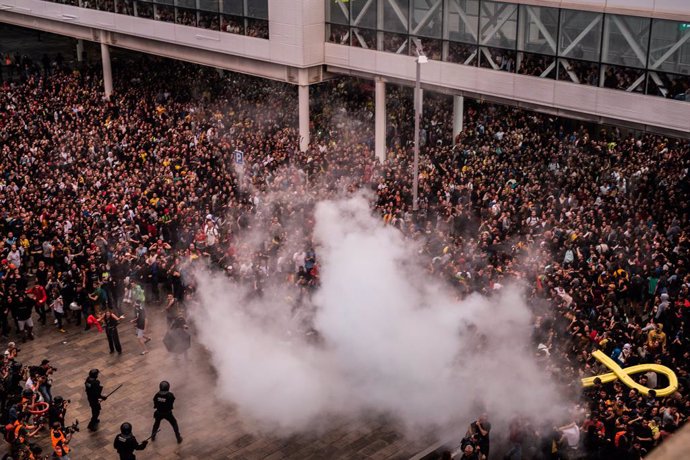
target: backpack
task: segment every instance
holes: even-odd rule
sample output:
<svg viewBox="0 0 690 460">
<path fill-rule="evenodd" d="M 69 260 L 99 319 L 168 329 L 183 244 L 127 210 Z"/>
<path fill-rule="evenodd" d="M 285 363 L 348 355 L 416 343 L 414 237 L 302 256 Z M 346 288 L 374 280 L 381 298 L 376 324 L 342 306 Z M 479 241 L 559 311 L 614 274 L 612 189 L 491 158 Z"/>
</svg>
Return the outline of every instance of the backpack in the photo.
<svg viewBox="0 0 690 460">
<path fill-rule="evenodd" d="M 15 427 L 13 423 L 8 423 L 8 424 L 2 427 L 2 429 L 4 432 L 4 437 L 5 441 L 11 444 L 14 442 L 15 438 Z"/>
</svg>

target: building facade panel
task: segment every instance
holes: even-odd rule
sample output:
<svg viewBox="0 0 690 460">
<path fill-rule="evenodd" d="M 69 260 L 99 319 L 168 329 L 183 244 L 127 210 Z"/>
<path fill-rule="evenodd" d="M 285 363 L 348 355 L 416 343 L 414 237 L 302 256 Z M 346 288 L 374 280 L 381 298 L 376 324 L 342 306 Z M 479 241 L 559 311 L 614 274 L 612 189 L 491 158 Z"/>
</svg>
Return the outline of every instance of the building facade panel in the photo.
<svg viewBox="0 0 690 460">
<path fill-rule="evenodd" d="M 414 56 L 421 52 L 430 59 L 524 75 L 681 100 L 690 100 L 690 21 L 653 18 L 655 4 L 646 1 L 628 2 L 581 1 L 577 2 L 466 0 L 326 0 L 327 42 L 367 49 Z M 620 14 L 625 3 L 628 11 L 641 11 L 645 16 Z M 360 24 L 366 17 L 368 28 L 376 22 L 376 29 L 364 29 Z M 679 4 L 663 3 L 667 9 L 682 8 Z M 690 4 L 686 4 L 683 11 L 690 16 Z M 336 15 L 335 22 L 330 22 L 329 12 Z"/>
<path fill-rule="evenodd" d="M 532 89 L 525 90 L 535 78 L 511 73 L 473 67 L 463 67 L 451 63 L 430 61 L 422 66 L 421 79 L 424 86 L 443 88 L 472 96 L 490 94 L 493 98 L 513 101 L 519 105 L 547 107 L 576 114 L 589 114 L 604 120 L 617 120 L 634 124 L 644 124 L 686 133 L 690 132 L 690 105 L 685 102 L 653 97 L 610 89 L 577 84 L 572 82 L 545 80 L 546 85 L 538 85 Z M 395 81 L 413 82 L 415 78 L 415 58 L 378 51 L 370 51 L 326 43 L 326 64 L 335 72 L 351 70 L 361 76 L 373 76 L 380 75 Z M 440 72 L 435 71 L 438 65 Z"/>
<path fill-rule="evenodd" d="M 599 117 L 616 117 L 615 97 L 621 98 L 620 119 L 661 126 L 667 122 L 672 129 L 689 129 L 690 105 L 678 101 L 690 99 L 690 6 L 686 0 L 648 0 L 616 1 L 588 0 L 210 0 L 4 0 L 0 17 L 24 15 L 62 25 L 77 25 L 70 33 L 83 39 L 85 29 L 91 32 L 86 38 L 143 51 L 142 40 L 155 40 L 151 47 L 166 56 L 194 57 L 190 50 L 202 50 L 205 58 L 191 61 L 231 63 L 249 74 L 253 65 L 284 65 L 288 81 L 295 81 L 295 68 L 323 66 L 410 83 L 415 77 L 414 56 L 423 52 L 431 61 L 422 68 L 424 85 L 507 101 L 512 100 Z M 35 27 L 53 31 L 61 27 L 45 27 L 45 21 L 35 21 Z M 649 106 L 660 111 L 650 118 Z M 632 107 L 646 107 L 635 114 Z M 208 53 L 219 53 L 217 60 Z M 300 70 L 298 81 L 305 81 Z M 660 108 L 668 105 L 667 114 Z M 190 48 L 179 52 L 179 46 Z"/>
</svg>

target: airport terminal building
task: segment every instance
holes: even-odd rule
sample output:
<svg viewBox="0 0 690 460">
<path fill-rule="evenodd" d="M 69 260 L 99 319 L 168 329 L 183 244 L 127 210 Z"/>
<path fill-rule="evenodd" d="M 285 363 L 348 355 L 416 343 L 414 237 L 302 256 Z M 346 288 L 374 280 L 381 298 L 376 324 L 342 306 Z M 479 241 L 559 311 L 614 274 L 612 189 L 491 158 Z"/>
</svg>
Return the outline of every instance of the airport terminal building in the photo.
<svg viewBox="0 0 690 460">
<path fill-rule="evenodd" d="M 637 129 L 687 136 L 690 131 L 690 9 L 686 0 L 515 0 L 507 2 L 488 0 L 1 0 L 0 22 L 36 29 L 100 43 L 106 96 L 112 91 L 109 47 L 120 47 L 291 83 L 298 86 L 302 149 L 309 144 L 309 86 L 337 75 L 352 75 L 376 81 L 376 154 L 385 159 L 385 83 L 414 85 L 420 54 L 426 57 L 418 75 L 423 89 L 454 95 L 454 132 L 462 130 L 463 96 L 509 104 L 595 122 L 611 122 Z"/>
</svg>

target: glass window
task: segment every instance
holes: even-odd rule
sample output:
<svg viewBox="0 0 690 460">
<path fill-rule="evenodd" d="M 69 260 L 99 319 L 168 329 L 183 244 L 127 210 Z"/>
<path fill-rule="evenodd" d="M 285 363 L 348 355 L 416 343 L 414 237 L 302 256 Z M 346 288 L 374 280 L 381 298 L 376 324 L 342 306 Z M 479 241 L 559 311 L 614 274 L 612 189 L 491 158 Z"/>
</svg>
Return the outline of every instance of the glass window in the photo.
<svg viewBox="0 0 690 460">
<path fill-rule="evenodd" d="M 408 54 L 409 42 L 407 35 L 391 33 L 384 33 L 383 42 L 383 51 L 390 52 L 398 54 Z"/>
<path fill-rule="evenodd" d="M 646 66 L 650 27 L 650 19 L 639 17 L 607 14 L 605 17 L 604 32 L 602 47 L 602 62 L 628 67 L 642 68 Z"/>
<path fill-rule="evenodd" d="M 600 67 L 598 63 L 584 61 L 580 61 L 573 59 L 559 59 L 557 79 L 560 80 L 593 86 L 599 86 L 600 72 Z"/>
<path fill-rule="evenodd" d="M 247 5 L 246 16 L 253 18 L 268 20 L 268 0 L 247 0 Z M 263 28 L 264 24 L 259 27 Z"/>
<path fill-rule="evenodd" d="M 246 22 L 246 35 L 252 37 L 265 39 L 269 39 L 269 26 L 268 21 L 264 20 L 248 18 Z"/>
<path fill-rule="evenodd" d="M 408 33 L 408 20 L 409 16 L 408 5 L 408 0 L 384 0 L 384 5 L 383 14 L 384 12 L 383 24 L 384 30 L 393 32 Z"/>
<path fill-rule="evenodd" d="M 229 15 L 238 16 L 243 16 L 243 0 L 222 0 L 222 8 L 221 12 Z"/>
<path fill-rule="evenodd" d="M 442 57 L 443 42 L 440 40 L 424 38 L 417 38 L 420 42 L 424 53 L 429 59 L 441 61 Z M 413 56 L 417 56 L 417 48 L 414 41 L 413 41 L 409 49 L 409 55 Z"/>
<path fill-rule="evenodd" d="M 523 52 L 518 54 L 517 74 L 528 75 L 543 78 L 547 78 L 554 79 L 556 74 L 556 64 L 555 57 L 547 55 L 535 54 Z"/>
<path fill-rule="evenodd" d="M 376 29 L 378 27 L 377 22 L 377 0 L 359 0 L 351 2 L 351 25 L 361 27 L 372 29 Z"/>
<path fill-rule="evenodd" d="M 196 10 L 189 9 L 177 8 L 176 11 L 176 23 L 182 25 L 190 26 L 195 27 L 197 26 L 197 14 Z"/>
<path fill-rule="evenodd" d="M 438 38 L 442 38 L 443 24 L 442 26 L 443 14 L 443 0 L 412 0 L 411 28 L 411 34 L 414 35 Z"/>
<path fill-rule="evenodd" d="M 646 73 L 643 69 L 609 65 L 603 65 L 602 71 L 603 75 L 603 82 L 602 86 L 606 88 L 617 89 L 632 92 L 642 93 L 645 89 Z"/>
<path fill-rule="evenodd" d="M 366 49 L 377 50 L 377 32 L 373 30 L 368 29 L 356 28 L 351 28 L 352 42 L 352 46 L 358 47 Z"/>
<path fill-rule="evenodd" d="M 648 66 L 649 70 L 660 70 L 666 72 L 686 75 L 690 75 L 690 25 L 686 23 L 658 19 L 654 19 L 652 25 L 651 48 Z"/>
<path fill-rule="evenodd" d="M 165 22 L 170 22 L 175 23 L 175 11 L 174 7 L 170 6 L 158 5 L 154 5 L 154 19 Z"/>
<path fill-rule="evenodd" d="M 350 41 L 350 30 L 347 26 L 334 24 L 327 24 L 326 28 L 327 38 L 327 42 L 343 45 L 349 45 Z"/>
<path fill-rule="evenodd" d="M 599 61 L 602 25 L 602 20 L 603 14 L 599 13 L 563 9 L 560 13 L 559 46 L 559 56 L 591 61 Z"/>
<path fill-rule="evenodd" d="M 659 72 L 649 72 L 647 83 L 647 94 L 670 98 L 685 101 L 690 101 L 690 76 L 686 75 L 681 75 Z"/>
<path fill-rule="evenodd" d="M 480 44 L 485 45 L 510 49 L 514 49 L 516 45 L 517 27 L 517 5 L 513 4 L 488 1 L 481 2 L 480 27 Z"/>
<path fill-rule="evenodd" d="M 114 0 L 83 0 L 81 6 L 85 8 L 94 9 L 102 11 L 113 12 L 115 11 L 115 7 Z"/>
<path fill-rule="evenodd" d="M 520 5 L 518 43 L 518 50 L 541 54 L 555 55 L 557 51 L 558 29 L 558 15 L 559 11 L 557 8 L 539 7 L 527 5 Z"/>
<path fill-rule="evenodd" d="M 448 47 L 448 52 L 447 61 L 467 65 L 477 66 L 478 47 L 475 45 L 453 42 L 449 42 Z"/>
<path fill-rule="evenodd" d="M 237 16 L 223 15 L 221 18 L 221 31 L 229 33 L 245 35 L 244 18 Z"/>
<path fill-rule="evenodd" d="M 134 15 L 134 0 L 120 0 L 117 4 L 117 13 L 120 14 L 130 15 Z"/>
<path fill-rule="evenodd" d="M 453 41 L 476 44 L 478 39 L 479 21 L 479 0 L 448 0 L 447 22 L 448 38 Z"/>
<path fill-rule="evenodd" d="M 325 0 L 326 10 L 326 20 L 330 23 L 343 24 L 347 25 L 350 21 L 350 12 L 349 14 L 350 3 L 338 0 Z"/>
<path fill-rule="evenodd" d="M 198 19 L 198 27 L 206 29 L 218 31 L 220 26 L 219 16 L 217 13 L 200 11 Z"/>
<path fill-rule="evenodd" d="M 153 19 L 154 15 L 153 10 L 153 6 L 150 2 L 139 0 L 135 3 L 135 8 L 136 8 L 135 12 L 137 17 L 145 18 L 149 19 Z"/>
<path fill-rule="evenodd" d="M 199 9 L 204 11 L 213 12 L 218 12 L 219 10 L 219 0 L 199 0 Z"/>
<path fill-rule="evenodd" d="M 496 48 L 480 47 L 479 60 L 479 66 L 485 68 L 510 72 L 515 72 L 516 62 L 516 52 L 513 50 L 509 50 Z"/>
<path fill-rule="evenodd" d="M 196 0 L 175 0 L 175 5 L 178 7 L 191 9 L 195 9 L 196 7 Z"/>
<path fill-rule="evenodd" d="M 174 6 L 174 0 L 154 0 L 154 3 L 162 5 L 167 5 Z"/>
</svg>

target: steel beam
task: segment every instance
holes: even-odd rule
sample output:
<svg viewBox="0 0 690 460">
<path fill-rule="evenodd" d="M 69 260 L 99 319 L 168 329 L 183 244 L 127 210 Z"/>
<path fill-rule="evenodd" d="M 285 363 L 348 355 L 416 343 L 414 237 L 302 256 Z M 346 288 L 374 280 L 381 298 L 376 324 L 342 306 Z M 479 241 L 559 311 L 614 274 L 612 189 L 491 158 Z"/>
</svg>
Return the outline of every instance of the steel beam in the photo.
<svg viewBox="0 0 690 460">
<path fill-rule="evenodd" d="M 436 11 L 442 4 L 443 0 L 437 0 L 426 13 L 421 20 L 413 30 L 412 33 L 413 35 L 417 35 L 421 29 L 425 27 L 432 18 Z"/>
</svg>

